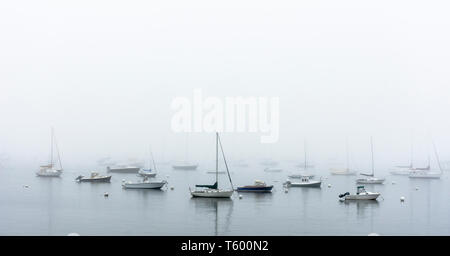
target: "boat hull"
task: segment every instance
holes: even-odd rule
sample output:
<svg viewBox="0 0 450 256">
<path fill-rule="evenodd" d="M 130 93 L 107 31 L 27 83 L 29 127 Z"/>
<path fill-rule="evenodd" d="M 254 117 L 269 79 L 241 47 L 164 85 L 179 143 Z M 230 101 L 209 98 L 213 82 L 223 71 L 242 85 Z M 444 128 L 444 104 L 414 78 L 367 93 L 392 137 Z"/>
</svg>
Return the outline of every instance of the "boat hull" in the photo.
<svg viewBox="0 0 450 256">
<path fill-rule="evenodd" d="M 175 170 L 196 170 L 198 166 L 199 165 L 174 165 L 171 167 Z"/>
<path fill-rule="evenodd" d="M 320 181 L 316 181 L 318 182 L 310 182 L 306 183 L 305 181 L 305 183 L 297 182 L 291 182 L 287 184 L 287 186 L 292 187 L 310 187 L 319 188 L 321 187 L 321 183 L 323 183 Z"/>
<path fill-rule="evenodd" d="M 268 193 L 272 192 L 273 186 L 263 186 L 265 187 L 257 186 L 245 186 L 241 187 L 238 187 L 237 190 L 239 192 L 247 192 L 264 193 Z"/>
<path fill-rule="evenodd" d="M 128 189 L 160 189 L 168 182 L 163 181 L 161 182 L 151 182 L 133 183 L 124 183 L 122 184 L 123 188 Z"/>
<path fill-rule="evenodd" d="M 371 194 L 359 195 L 348 195 L 343 198 L 346 200 L 376 200 L 379 196 L 381 194 L 375 193 Z"/>
<path fill-rule="evenodd" d="M 51 171 L 42 171 L 36 172 L 36 175 L 39 177 L 60 177 L 61 173 L 62 175 L 62 170 L 53 170 Z"/>
<path fill-rule="evenodd" d="M 140 169 L 139 167 L 133 167 L 117 168 L 112 168 L 108 167 L 107 170 L 108 172 L 119 173 L 138 173 Z"/>
<path fill-rule="evenodd" d="M 208 190 L 195 191 L 191 191 L 191 195 L 194 197 L 209 198 L 229 198 L 233 195 L 234 191 L 232 190 L 224 190 L 206 189 Z"/>
<path fill-rule="evenodd" d="M 107 176 L 107 177 L 91 178 L 82 178 L 77 181 L 81 182 L 94 182 L 92 183 L 99 182 L 110 182 L 112 176 Z"/>
</svg>

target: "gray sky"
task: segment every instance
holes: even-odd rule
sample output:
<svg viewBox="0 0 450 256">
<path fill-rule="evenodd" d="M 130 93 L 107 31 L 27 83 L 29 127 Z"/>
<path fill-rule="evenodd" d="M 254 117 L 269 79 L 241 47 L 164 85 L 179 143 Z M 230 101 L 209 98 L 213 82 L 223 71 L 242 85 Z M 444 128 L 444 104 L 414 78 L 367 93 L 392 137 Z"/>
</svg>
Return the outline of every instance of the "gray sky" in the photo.
<svg viewBox="0 0 450 256">
<path fill-rule="evenodd" d="M 443 159 L 450 159 L 449 77 L 450 63 L 450 21 L 448 1 L 138 1 L 1 1 L 0 9 L 0 152 L 6 152 L 17 160 L 24 158 L 37 162 L 47 160 L 50 128 L 54 125 L 64 160 L 69 163 L 87 159 L 91 160 L 108 155 L 115 157 L 145 157 L 150 142 L 157 158 L 178 159 L 184 157 L 185 135 L 172 133 L 169 124 L 174 111 L 170 109 L 171 100 L 177 96 L 192 97 L 193 89 L 200 88 L 208 96 L 280 96 L 280 142 L 272 145 L 260 145 L 259 134 L 223 134 L 226 153 L 233 159 L 247 157 L 303 160 L 303 139 L 307 139 L 312 158 L 317 162 L 335 158 L 343 161 L 345 157 L 345 138 L 349 137 L 352 153 L 362 166 L 369 166 L 370 148 L 369 137 L 373 135 L 376 159 L 386 165 L 403 164 L 409 161 L 411 138 L 414 138 L 416 162 L 424 163 L 431 152 L 430 134 L 434 138 Z M 214 156 L 214 137 L 211 133 L 189 135 L 191 158 L 201 163 Z"/>
</svg>

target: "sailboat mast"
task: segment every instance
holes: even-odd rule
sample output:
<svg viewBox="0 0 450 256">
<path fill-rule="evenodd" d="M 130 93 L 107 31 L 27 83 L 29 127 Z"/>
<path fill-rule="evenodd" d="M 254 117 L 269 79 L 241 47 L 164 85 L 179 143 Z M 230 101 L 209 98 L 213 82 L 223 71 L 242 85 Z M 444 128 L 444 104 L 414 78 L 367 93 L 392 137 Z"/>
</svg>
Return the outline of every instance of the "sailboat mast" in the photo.
<svg viewBox="0 0 450 256">
<path fill-rule="evenodd" d="M 216 183 L 218 183 L 218 153 L 219 141 L 218 132 L 216 132 Z"/>
<path fill-rule="evenodd" d="M 307 159 L 306 144 L 306 140 L 304 140 L 304 168 L 306 171 L 307 167 Z"/>
<path fill-rule="evenodd" d="M 156 173 L 157 169 L 156 171 L 156 166 L 153 155 L 151 148 L 150 149 L 150 153 L 153 164 L 154 170 Z"/>
<path fill-rule="evenodd" d="M 349 151 L 348 138 L 346 138 L 346 157 L 347 171 L 349 171 Z"/>
<path fill-rule="evenodd" d="M 439 168 L 442 174 L 443 171 L 440 163 L 440 162 L 438 154 L 434 141 L 432 139 L 432 142 L 433 146 L 436 159 L 438 163 Z"/>
<path fill-rule="evenodd" d="M 54 130 L 53 132 L 53 127 L 51 127 L 51 153 L 50 160 L 50 164 L 53 168 L 53 143 L 54 145 L 53 140 L 53 136 Z"/>
<path fill-rule="evenodd" d="M 372 177 L 374 174 L 374 160 L 373 145 L 373 140 L 371 136 L 371 148 L 372 162 Z"/>
<path fill-rule="evenodd" d="M 218 141 L 220 145 L 221 150 L 225 165 L 229 179 L 232 189 L 233 191 L 234 189 L 234 188 L 231 178 L 228 167 L 225 156 L 222 144 L 219 136 L 217 132 L 216 134 L 217 134 Z"/>
</svg>

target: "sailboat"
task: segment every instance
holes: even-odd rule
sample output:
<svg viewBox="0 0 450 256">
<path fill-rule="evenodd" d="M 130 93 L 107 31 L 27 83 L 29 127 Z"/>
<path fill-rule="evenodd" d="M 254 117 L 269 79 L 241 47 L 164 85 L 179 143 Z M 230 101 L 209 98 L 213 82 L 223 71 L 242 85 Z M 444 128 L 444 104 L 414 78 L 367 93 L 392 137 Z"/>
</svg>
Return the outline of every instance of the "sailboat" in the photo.
<svg viewBox="0 0 450 256">
<path fill-rule="evenodd" d="M 412 171 L 409 176 L 409 178 L 417 178 L 436 179 L 440 179 L 441 176 L 443 172 L 440 162 L 436 147 L 434 143 L 435 142 L 432 142 L 436 159 L 439 167 L 439 172 L 435 171 L 431 171 L 430 164 L 430 159 L 428 166 L 425 168 L 417 168 Z"/>
<path fill-rule="evenodd" d="M 366 178 L 361 178 L 356 180 L 356 183 L 363 184 L 381 184 L 386 180 L 383 178 L 378 178 L 374 177 L 374 164 L 373 149 L 373 145 L 372 136 L 371 139 L 371 144 L 372 162 L 372 173 L 370 174 L 366 174 L 362 173 L 360 174 L 368 177 Z"/>
<path fill-rule="evenodd" d="M 185 161 L 181 163 L 172 165 L 172 168 L 175 170 L 197 170 L 198 166 L 198 164 L 189 163 L 187 160 L 188 158 L 188 137 L 186 137 L 186 146 L 185 157 Z"/>
<path fill-rule="evenodd" d="M 138 171 L 138 173 L 140 176 L 147 177 L 155 177 L 156 175 L 156 167 L 152 152 L 150 149 L 150 153 L 153 164 L 153 171 L 150 167 L 150 159 L 149 162 L 149 168 L 147 169 L 142 169 Z"/>
<path fill-rule="evenodd" d="M 304 161 L 303 172 L 299 174 L 296 174 L 288 175 L 289 178 L 304 179 L 304 178 L 313 179 L 315 175 L 310 173 L 307 173 L 308 168 L 314 167 L 312 166 L 314 165 L 309 165 L 307 159 L 307 154 L 306 141 L 304 141 Z"/>
<path fill-rule="evenodd" d="M 223 149 L 220 138 L 218 133 L 216 131 L 216 182 L 212 185 L 196 185 L 196 188 L 206 188 L 202 190 L 197 189 L 193 190 L 189 187 L 190 192 L 193 197 L 197 197 L 218 198 L 229 198 L 233 195 L 234 191 L 233 184 L 231 178 Z M 225 165 L 229 179 L 232 188 L 231 190 L 221 189 L 218 188 L 218 158 L 219 144 L 220 146 Z"/>
<path fill-rule="evenodd" d="M 348 140 L 346 140 L 346 165 L 347 165 L 345 169 L 343 170 L 335 169 L 331 169 L 331 174 L 334 175 L 355 175 L 358 173 L 355 171 L 351 171 L 349 165 L 350 167 L 349 160 L 349 151 Z"/>
<path fill-rule="evenodd" d="M 62 166 L 59 152 L 56 141 L 54 138 L 54 131 L 52 127 L 51 132 L 51 147 L 50 162 L 49 164 L 40 166 L 40 168 L 38 172 L 36 172 L 36 175 L 40 177 L 60 177 L 61 174 L 63 170 Z M 59 168 L 56 168 L 54 164 L 53 155 L 53 148 L 55 144 L 58 158 Z"/>
<path fill-rule="evenodd" d="M 410 165 L 405 165 L 395 166 L 395 169 L 389 172 L 393 175 L 408 176 L 409 176 L 414 169 L 413 164 L 413 144 L 411 144 L 411 154 Z"/>
</svg>

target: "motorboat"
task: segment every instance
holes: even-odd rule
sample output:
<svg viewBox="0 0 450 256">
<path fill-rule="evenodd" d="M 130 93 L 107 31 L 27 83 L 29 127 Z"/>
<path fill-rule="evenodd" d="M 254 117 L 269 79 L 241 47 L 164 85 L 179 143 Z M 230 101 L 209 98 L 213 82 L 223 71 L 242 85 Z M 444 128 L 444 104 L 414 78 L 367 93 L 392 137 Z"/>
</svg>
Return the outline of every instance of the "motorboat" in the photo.
<svg viewBox="0 0 450 256">
<path fill-rule="evenodd" d="M 112 176 L 101 175 L 97 172 L 91 172 L 91 173 L 90 177 L 86 177 L 82 175 L 78 176 L 76 179 L 76 181 L 81 182 L 110 182 Z"/>
<path fill-rule="evenodd" d="M 108 172 L 123 173 L 138 173 L 141 168 L 136 166 L 118 166 L 112 167 L 108 166 L 107 169 Z"/>
<path fill-rule="evenodd" d="M 273 188 L 273 185 L 269 186 L 264 182 L 257 179 L 253 185 L 242 186 L 237 188 L 237 191 L 240 192 L 271 192 Z"/>
<path fill-rule="evenodd" d="M 284 185 L 287 187 L 311 187 L 320 188 L 321 186 L 322 181 L 320 179 L 319 181 L 315 180 L 311 180 L 308 176 L 304 176 L 298 181 L 293 182 L 288 179 L 283 185 Z"/>
<path fill-rule="evenodd" d="M 142 181 L 135 182 L 127 181 L 122 183 L 122 187 L 126 189 L 160 189 L 166 185 L 167 183 L 168 182 L 164 180 L 160 181 L 152 181 L 150 180 L 146 177 L 144 177 Z"/>
<path fill-rule="evenodd" d="M 234 191 L 232 182 L 225 156 L 220 138 L 218 133 L 216 131 L 216 182 L 212 185 L 195 185 L 196 189 L 194 191 L 189 187 L 190 192 L 192 197 L 215 198 L 229 198 L 233 195 Z M 225 162 L 226 169 L 232 189 L 231 190 L 223 189 L 218 189 L 218 168 L 219 170 L 218 162 L 219 156 L 218 158 L 219 146 L 220 145 L 221 150 L 224 162 Z M 203 189 L 197 189 L 199 188 L 205 188 Z"/>
<path fill-rule="evenodd" d="M 380 195 L 380 193 L 370 192 L 366 191 L 364 187 L 365 186 L 359 186 L 358 185 L 356 194 L 351 194 L 348 192 L 339 195 L 339 199 L 340 198 L 344 200 L 376 200 Z"/>
</svg>

